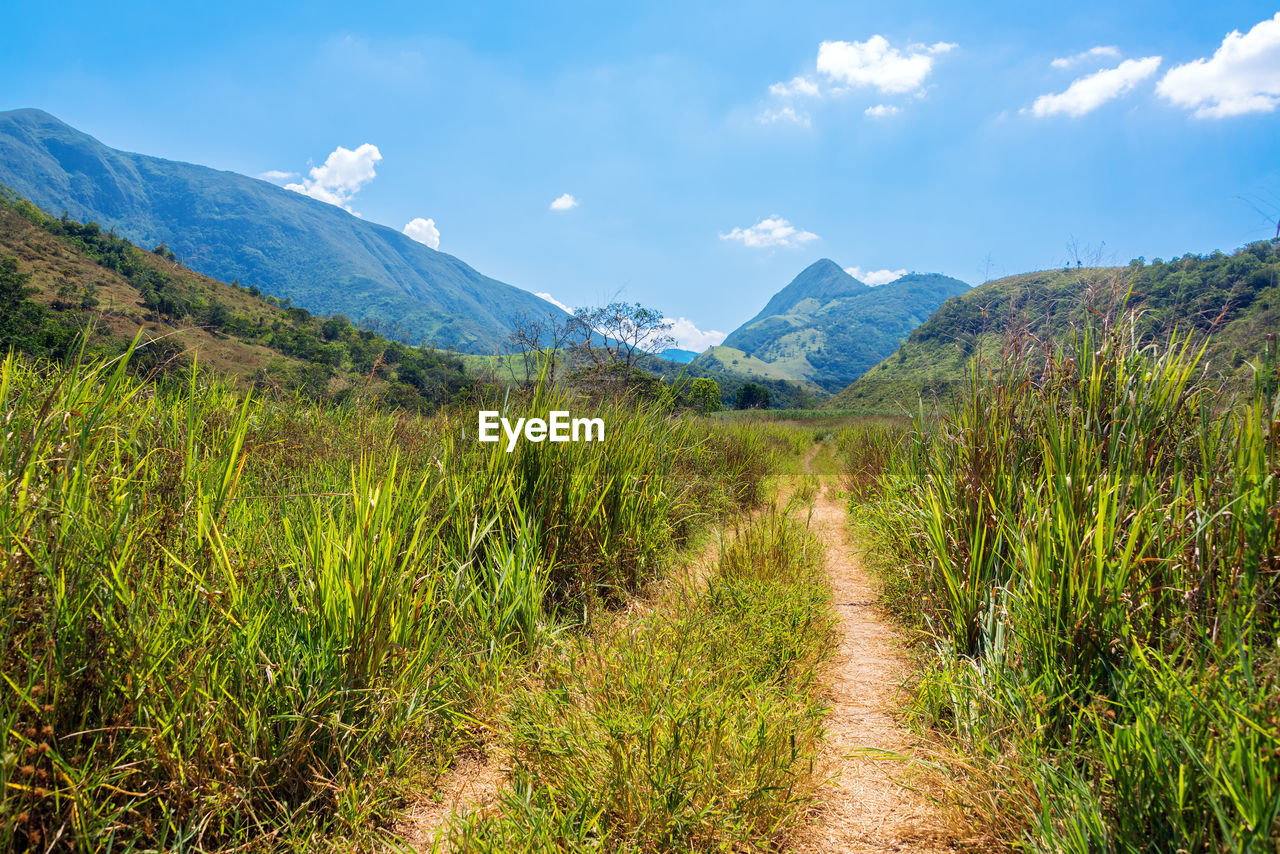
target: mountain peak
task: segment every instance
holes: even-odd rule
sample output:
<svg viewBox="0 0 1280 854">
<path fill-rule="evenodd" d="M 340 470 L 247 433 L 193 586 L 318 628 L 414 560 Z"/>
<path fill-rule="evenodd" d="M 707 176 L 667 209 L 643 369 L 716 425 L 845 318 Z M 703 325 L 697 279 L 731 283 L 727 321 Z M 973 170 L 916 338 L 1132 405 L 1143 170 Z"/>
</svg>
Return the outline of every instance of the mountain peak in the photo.
<svg viewBox="0 0 1280 854">
<path fill-rule="evenodd" d="M 26 124 L 47 127 L 70 128 L 67 124 L 48 112 L 37 108 L 21 108 L 7 111 L 0 111 L 0 121 L 22 122 Z"/>
<path fill-rule="evenodd" d="M 828 258 L 821 258 L 808 266 L 798 274 L 797 279 L 808 276 L 823 275 L 833 275 L 846 272 L 837 263 Z"/>
<path fill-rule="evenodd" d="M 854 379 L 892 352 L 899 342 L 949 297 L 969 289 L 958 280 L 935 274 L 909 274 L 887 285 L 872 287 L 858 280 L 828 258 L 810 264 L 770 300 L 761 313 L 728 336 L 723 345 L 790 373 L 796 380 L 810 382 L 829 391 L 839 390 L 842 379 Z"/>
<path fill-rule="evenodd" d="M 784 314 L 806 299 L 813 299 L 822 304 L 836 298 L 866 291 L 869 287 L 852 276 L 832 260 L 824 258 L 812 263 L 803 270 L 785 287 L 775 295 L 749 324 L 766 317 Z"/>
</svg>

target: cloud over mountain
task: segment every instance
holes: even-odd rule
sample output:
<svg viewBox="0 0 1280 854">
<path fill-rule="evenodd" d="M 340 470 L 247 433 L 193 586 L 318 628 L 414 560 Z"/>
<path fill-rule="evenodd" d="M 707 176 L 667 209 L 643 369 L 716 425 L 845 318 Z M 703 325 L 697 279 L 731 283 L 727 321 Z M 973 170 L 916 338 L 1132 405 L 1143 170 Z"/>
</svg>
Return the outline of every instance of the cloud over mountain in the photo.
<svg viewBox="0 0 1280 854">
<path fill-rule="evenodd" d="M 353 150 L 338 146 L 327 158 L 324 164 L 311 168 L 307 177 L 299 183 L 285 184 L 285 188 L 337 206 L 352 212 L 349 204 L 355 194 L 376 176 L 375 166 L 383 158 L 376 145 L 365 143 Z"/>
<path fill-rule="evenodd" d="M 427 246 L 432 249 L 438 249 L 440 242 L 440 233 L 435 223 L 434 219 L 417 217 L 406 224 L 401 231 L 414 240 Z"/>
<path fill-rule="evenodd" d="M 876 270 L 864 270 L 857 266 L 844 268 L 848 274 L 868 285 L 876 286 L 890 283 L 904 276 L 909 271 L 905 269 L 893 270 L 886 269 Z"/>
</svg>

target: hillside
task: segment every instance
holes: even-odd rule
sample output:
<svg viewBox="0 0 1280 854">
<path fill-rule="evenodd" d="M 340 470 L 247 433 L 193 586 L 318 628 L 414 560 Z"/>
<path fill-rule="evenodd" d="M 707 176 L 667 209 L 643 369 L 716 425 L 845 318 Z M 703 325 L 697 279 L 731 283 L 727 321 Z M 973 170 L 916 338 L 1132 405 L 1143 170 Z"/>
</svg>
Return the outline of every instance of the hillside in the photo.
<svg viewBox="0 0 1280 854">
<path fill-rule="evenodd" d="M 742 350 L 724 344 L 708 348 L 691 364 L 696 368 L 708 371 L 708 375 L 719 373 L 737 374 L 749 380 L 775 380 L 797 382 L 813 391 L 817 385 L 808 381 L 794 379 L 801 373 L 795 369 L 796 365 L 786 362 L 771 363 L 747 354 Z"/>
<path fill-rule="evenodd" d="M 469 392 L 473 384 L 458 358 L 389 340 L 370 330 L 356 328 L 343 316 L 324 318 L 244 287 L 224 284 L 181 266 L 167 252 L 148 252 L 101 231 L 96 225 L 48 217 L 27 201 L 0 197 L 0 273 L 4 273 L 4 303 L 0 308 L 0 354 L 12 347 L 34 356 L 67 357 L 82 330 L 90 329 L 90 351 L 108 355 L 118 352 L 139 332 L 148 343 L 133 361 L 141 371 L 169 371 L 194 360 L 241 385 L 338 401 L 358 392 L 390 406 L 427 410 Z"/>
<path fill-rule="evenodd" d="M 115 150 L 41 111 L 26 109 L 0 113 L 0 181 L 52 215 L 66 213 L 80 222 L 94 222 L 148 249 L 163 242 L 196 271 L 225 282 L 239 281 L 319 314 L 342 313 L 358 321 L 379 321 L 390 335 L 416 343 L 423 339 L 445 348 L 485 352 L 508 335 L 513 317 L 528 312 L 560 315 L 560 310 L 532 294 L 482 275 L 455 257 L 428 248 L 393 229 L 362 220 L 344 210 L 260 180 L 210 168 Z"/>
<path fill-rule="evenodd" d="M 1188 255 L 1166 262 L 1157 259 L 1149 265 L 1138 259 L 1126 267 L 1032 272 L 993 281 L 950 299 L 889 357 L 827 402 L 830 407 L 889 413 L 914 408 L 918 400 L 949 396 L 964 379 L 966 366 L 973 356 L 998 354 L 1008 333 L 1027 333 L 1043 341 L 1060 336 L 1090 313 L 1115 316 L 1127 296 L 1127 306 L 1139 313 L 1139 331 L 1147 341 L 1166 338 L 1175 331 L 1211 334 L 1210 369 L 1243 381 L 1250 370 L 1245 362 L 1260 352 L 1265 335 L 1280 329 L 1280 246 L 1258 241 L 1231 254 Z"/>
<path fill-rule="evenodd" d="M 811 264 L 769 301 L 759 314 L 728 336 L 722 346 L 700 356 L 693 364 L 709 366 L 712 362 L 750 367 L 750 373 L 795 381 L 825 392 L 837 392 L 893 351 L 897 344 L 948 298 L 968 290 L 967 284 L 943 275 L 911 273 L 883 286 L 871 287 L 853 277 L 828 258 Z"/>
</svg>

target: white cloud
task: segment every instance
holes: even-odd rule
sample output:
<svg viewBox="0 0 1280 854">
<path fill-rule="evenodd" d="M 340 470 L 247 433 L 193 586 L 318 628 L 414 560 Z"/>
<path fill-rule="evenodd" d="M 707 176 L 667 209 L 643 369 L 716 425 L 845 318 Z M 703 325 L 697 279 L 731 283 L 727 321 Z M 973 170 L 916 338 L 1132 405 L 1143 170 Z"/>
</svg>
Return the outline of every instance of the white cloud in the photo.
<svg viewBox="0 0 1280 854">
<path fill-rule="evenodd" d="M 276 170 L 269 170 L 259 174 L 257 177 L 265 180 L 274 181 L 280 181 L 287 180 L 298 177 L 299 173 Z"/>
<path fill-rule="evenodd" d="M 558 307 L 568 313 L 572 314 L 574 309 L 554 298 L 550 293 L 542 292 L 534 293 L 534 295 Z"/>
<path fill-rule="evenodd" d="M 795 228 L 784 218 L 774 215 L 748 228 L 736 227 L 729 232 L 719 234 L 721 240 L 740 240 L 745 246 L 755 248 L 771 248 L 778 247 L 793 248 L 810 241 L 819 239 L 818 235 Z"/>
<path fill-rule="evenodd" d="M 1198 118 L 1223 118 L 1254 112 L 1273 112 L 1280 103 L 1280 12 L 1275 17 L 1258 23 L 1246 35 L 1234 30 L 1228 34 L 1211 59 L 1200 59 L 1172 68 L 1157 85 L 1157 94 L 1178 106 L 1195 109 L 1194 116 Z"/>
<path fill-rule="evenodd" d="M 818 84 L 803 76 L 797 76 L 787 83 L 780 82 L 770 85 L 769 90 L 771 94 L 782 97 L 805 96 L 815 97 L 821 93 Z"/>
<path fill-rule="evenodd" d="M 770 124 L 778 122 L 788 122 L 804 127 L 810 127 L 810 119 L 807 114 L 798 112 L 792 106 L 788 105 L 776 110 L 766 110 L 757 117 L 759 122 L 763 124 Z"/>
<path fill-rule="evenodd" d="M 1098 58 L 1117 58 L 1121 54 L 1116 46 L 1097 46 L 1071 56 L 1053 59 L 1050 66 L 1060 69 L 1065 69 L 1084 60 Z"/>
<path fill-rule="evenodd" d="M 339 146 L 329 155 L 324 164 L 310 169 L 309 176 L 300 183 L 285 184 L 285 188 L 340 207 L 352 212 L 349 203 L 354 195 L 365 185 L 375 177 L 375 166 L 382 158 L 377 146 L 365 142 L 353 151 Z"/>
<path fill-rule="evenodd" d="M 857 87 L 873 87 L 883 94 L 911 94 L 922 98 L 925 93 L 924 83 L 932 70 L 936 57 L 955 48 L 955 43 L 939 42 L 932 45 L 910 44 L 902 49 L 894 48 L 883 36 L 873 35 L 865 41 L 824 41 L 820 43 L 815 67 L 817 76 L 797 75 L 789 81 L 774 83 L 769 88 L 770 96 L 783 102 L 776 108 L 767 108 L 756 117 L 763 124 L 787 122 L 808 128 L 810 124 L 810 115 L 796 108 L 793 101 L 802 97 L 815 99 L 844 94 Z M 881 118 L 901 112 L 901 106 L 881 104 L 866 108 L 865 115 L 874 118 Z"/>
<path fill-rule="evenodd" d="M 883 36 L 873 35 L 864 42 L 825 41 L 820 44 L 816 69 L 837 83 L 853 87 L 873 87 L 886 94 L 898 94 L 907 93 L 920 88 L 932 70 L 935 57 L 956 47 L 954 43 L 938 42 L 931 46 L 917 44 L 907 46 L 905 52 L 891 46 Z"/>
<path fill-rule="evenodd" d="M 1082 116 L 1131 90 L 1139 83 L 1155 74 L 1161 62 L 1161 56 L 1125 60 L 1116 68 L 1103 70 L 1077 79 L 1062 93 L 1043 95 L 1037 98 L 1030 109 L 1031 113 L 1038 117 L 1065 114 L 1074 117 Z"/>
<path fill-rule="evenodd" d="M 401 231 L 412 239 L 425 245 L 432 249 L 438 249 L 440 241 L 440 233 L 433 219 L 417 217 L 406 224 Z"/>
<path fill-rule="evenodd" d="M 868 285 L 875 286 L 887 284 L 898 279 L 907 273 L 907 269 L 891 270 L 886 269 L 866 271 L 856 265 L 845 269 L 848 274 Z"/>
<path fill-rule="evenodd" d="M 864 114 L 873 118 L 881 118 L 897 114 L 901 112 L 901 108 L 893 105 L 880 104 L 868 108 L 864 110 Z"/>
<path fill-rule="evenodd" d="M 549 205 L 549 209 L 553 211 L 567 211 L 579 205 L 579 201 L 571 194 L 565 193 L 553 200 Z"/>
<path fill-rule="evenodd" d="M 728 337 L 726 333 L 715 330 L 700 330 L 692 320 L 682 317 L 676 319 L 664 318 L 665 322 L 673 324 L 668 334 L 675 338 L 677 347 L 684 349 L 700 352 L 711 346 L 719 345 Z"/>
</svg>

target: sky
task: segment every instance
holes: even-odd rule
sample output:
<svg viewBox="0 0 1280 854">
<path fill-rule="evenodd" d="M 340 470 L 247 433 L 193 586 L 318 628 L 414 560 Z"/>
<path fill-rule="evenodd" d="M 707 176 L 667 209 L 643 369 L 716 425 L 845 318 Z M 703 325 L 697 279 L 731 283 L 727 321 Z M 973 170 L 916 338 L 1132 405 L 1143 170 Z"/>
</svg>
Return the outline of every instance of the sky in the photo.
<svg viewBox="0 0 1280 854">
<path fill-rule="evenodd" d="M 910 271 L 947 273 L 969 283 L 1081 261 L 1108 263 L 1225 250 L 1275 235 L 1280 204 L 1280 3 L 1231 2 L 1027 4 L 803 2 L 501 3 L 227 3 L 26 4 L 7 9 L 0 37 L 0 109 L 38 107 L 116 148 L 233 170 L 311 194 L 461 258 L 481 272 L 570 306 L 637 300 L 666 314 L 683 346 L 700 351 L 751 317 L 803 267 L 826 256 L 873 285 Z"/>
</svg>

